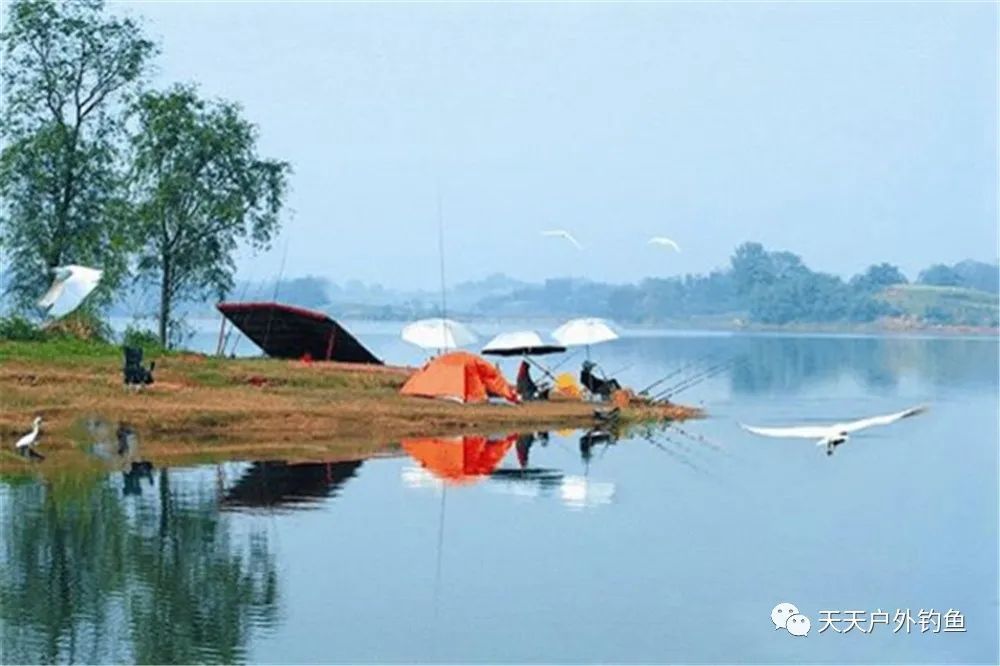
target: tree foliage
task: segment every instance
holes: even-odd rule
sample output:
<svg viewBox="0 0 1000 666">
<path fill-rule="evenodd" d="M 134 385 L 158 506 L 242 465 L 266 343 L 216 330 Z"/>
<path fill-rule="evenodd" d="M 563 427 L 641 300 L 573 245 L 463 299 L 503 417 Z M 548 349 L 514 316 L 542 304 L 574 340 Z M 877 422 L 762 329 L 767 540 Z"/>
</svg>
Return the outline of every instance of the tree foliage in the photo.
<svg viewBox="0 0 1000 666">
<path fill-rule="evenodd" d="M 102 1 L 55 2 L 51 0 L 21 0 L 10 5 L 2 39 L 6 62 L 2 75 L 4 87 L 2 133 L 5 147 L 0 157 L 0 233 L 11 267 L 10 287 L 16 303 L 26 307 L 43 291 L 48 269 L 62 264 L 77 263 L 103 267 L 105 292 L 120 280 L 126 268 L 126 238 L 120 156 L 125 123 L 124 104 L 137 89 L 156 48 L 134 20 L 105 15 Z"/>
<path fill-rule="evenodd" d="M 240 107 L 228 102 L 207 102 L 199 98 L 193 86 L 176 86 L 166 91 L 145 93 L 137 102 L 138 129 L 132 137 L 136 228 L 140 241 L 138 276 L 155 281 L 159 286 L 159 331 L 162 344 L 166 344 L 177 322 L 172 318 L 174 301 L 179 298 L 214 295 L 222 297 L 232 286 L 235 250 L 242 241 L 256 248 L 266 248 L 279 227 L 279 215 L 286 189 L 289 170 L 287 163 L 259 158 L 256 151 L 257 135 L 255 127 L 242 118 Z"/>
<path fill-rule="evenodd" d="M 962 277 L 952 268 L 942 264 L 936 264 L 921 272 L 918 277 L 918 283 L 935 286 L 962 286 Z"/>
<path fill-rule="evenodd" d="M 995 294 L 1000 292 L 1000 264 L 991 264 L 970 260 L 965 260 L 950 266 L 942 264 L 936 264 L 921 272 L 918 278 L 918 283 L 934 286 L 959 287 L 983 291 Z"/>
<path fill-rule="evenodd" d="M 869 267 L 865 272 L 853 277 L 850 283 L 853 288 L 869 292 L 875 292 L 890 286 L 901 284 L 907 284 L 908 280 L 896 266 L 886 263 L 881 263 Z"/>
<path fill-rule="evenodd" d="M 796 254 L 785 251 L 769 251 L 760 243 L 748 242 L 737 247 L 730 259 L 730 266 L 707 274 L 661 279 L 647 279 L 638 284 L 616 286 L 581 280 L 549 280 L 540 287 L 523 287 L 509 294 L 482 300 L 479 307 L 494 314 L 543 314 L 565 316 L 596 315 L 613 317 L 624 322 L 653 323 L 695 317 L 746 317 L 754 323 L 777 325 L 797 323 L 868 322 L 897 312 L 880 296 L 885 287 L 907 282 L 897 267 L 885 263 L 874 266 L 847 282 L 836 276 L 814 271 Z"/>
</svg>

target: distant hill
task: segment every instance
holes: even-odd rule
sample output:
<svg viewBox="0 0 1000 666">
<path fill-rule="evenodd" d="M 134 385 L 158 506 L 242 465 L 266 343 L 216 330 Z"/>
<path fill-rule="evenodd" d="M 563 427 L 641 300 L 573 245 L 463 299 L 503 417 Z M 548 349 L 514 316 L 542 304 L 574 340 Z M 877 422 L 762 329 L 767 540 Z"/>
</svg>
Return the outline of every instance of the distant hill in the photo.
<svg viewBox="0 0 1000 666">
<path fill-rule="evenodd" d="M 992 264 L 971 260 L 964 260 L 953 265 L 937 264 L 926 269 L 919 274 L 917 282 L 924 285 L 944 287 L 962 287 L 995 294 L 1000 293 L 1000 264 Z"/>
<path fill-rule="evenodd" d="M 999 326 L 997 297 L 995 293 L 961 287 L 947 287 L 915 284 L 893 286 L 882 292 L 881 297 L 903 316 L 910 317 L 928 324 L 985 327 L 995 328 Z"/>
</svg>

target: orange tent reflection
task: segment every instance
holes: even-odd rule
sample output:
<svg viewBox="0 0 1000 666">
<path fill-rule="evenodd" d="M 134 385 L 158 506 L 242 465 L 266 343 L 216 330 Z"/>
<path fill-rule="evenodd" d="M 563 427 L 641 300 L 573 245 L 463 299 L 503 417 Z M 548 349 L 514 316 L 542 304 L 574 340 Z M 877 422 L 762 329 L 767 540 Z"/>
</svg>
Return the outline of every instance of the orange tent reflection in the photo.
<svg viewBox="0 0 1000 666">
<path fill-rule="evenodd" d="M 473 483 L 493 472 L 517 440 L 517 434 L 512 434 L 502 439 L 490 439 L 478 435 L 449 438 L 427 438 L 405 439 L 401 442 L 403 449 L 424 468 L 449 485 L 457 485 Z"/>
</svg>

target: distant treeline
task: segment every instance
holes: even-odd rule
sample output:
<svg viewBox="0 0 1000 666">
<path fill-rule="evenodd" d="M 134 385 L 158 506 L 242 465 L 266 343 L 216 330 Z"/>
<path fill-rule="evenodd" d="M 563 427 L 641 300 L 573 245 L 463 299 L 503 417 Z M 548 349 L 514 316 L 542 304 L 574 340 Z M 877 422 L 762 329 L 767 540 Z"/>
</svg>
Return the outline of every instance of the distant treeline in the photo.
<svg viewBox="0 0 1000 666">
<path fill-rule="evenodd" d="M 695 317 L 727 316 L 745 318 L 750 323 L 777 325 L 800 323 L 866 323 L 884 317 L 914 315 L 909 309 L 901 306 L 896 288 L 910 283 L 898 267 L 885 263 L 874 265 L 846 281 L 837 276 L 811 270 L 798 255 L 785 251 L 769 251 L 759 243 L 747 242 L 736 248 L 728 267 L 703 275 L 647 279 L 637 284 L 619 285 L 564 279 L 547 281 L 543 284 L 517 290 L 505 298 L 485 299 L 480 305 L 483 310 L 525 314 L 548 313 L 555 314 L 590 313 L 628 322 L 651 323 Z M 997 294 L 1000 280 L 1000 266 L 966 260 L 953 266 L 935 265 L 919 274 L 917 285 L 968 289 Z M 996 298 L 972 298 L 970 306 L 939 311 L 933 323 L 997 326 Z M 928 307 L 935 307 L 934 298 L 929 299 Z"/>
<path fill-rule="evenodd" d="M 951 266 L 940 264 L 925 269 L 912 284 L 897 267 L 887 263 L 874 265 L 847 280 L 808 268 L 799 256 L 787 251 L 769 251 L 758 243 L 747 242 L 736 249 L 727 267 L 706 274 L 647 279 L 635 284 L 612 284 L 572 278 L 550 279 L 541 284 L 524 282 L 500 274 L 456 285 L 448 291 L 449 313 L 458 316 L 520 317 L 606 316 L 630 324 L 652 324 L 702 318 L 729 324 L 736 322 L 769 325 L 867 323 L 885 317 L 908 318 L 916 323 L 997 327 L 997 295 L 1000 290 L 1000 266 L 968 260 Z M 238 284 L 230 297 L 254 300 L 276 294 L 280 300 L 312 308 L 330 309 L 339 316 L 384 319 L 409 319 L 440 314 L 440 295 L 432 292 L 400 291 L 352 280 L 339 284 L 317 277 L 305 277 L 268 283 Z"/>
</svg>

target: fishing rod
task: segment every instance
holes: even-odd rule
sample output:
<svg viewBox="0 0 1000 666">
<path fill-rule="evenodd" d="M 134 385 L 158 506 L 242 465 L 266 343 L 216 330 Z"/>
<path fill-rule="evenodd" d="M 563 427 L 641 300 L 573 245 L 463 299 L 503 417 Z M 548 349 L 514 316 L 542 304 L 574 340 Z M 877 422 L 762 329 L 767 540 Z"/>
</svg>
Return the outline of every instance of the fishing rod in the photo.
<svg viewBox="0 0 1000 666">
<path fill-rule="evenodd" d="M 217 350 L 217 355 L 225 356 L 226 352 L 233 329 L 235 326 L 226 331 L 222 343 Z M 248 280 L 244 282 L 244 283 L 240 298 L 241 302 L 245 301 L 246 294 L 250 285 L 250 281 Z M 231 353 L 235 354 L 235 350 L 242 334 L 241 330 L 235 339 Z M 225 317 L 223 314 L 223 328 L 225 325 Z"/>
<path fill-rule="evenodd" d="M 643 439 L 653 446 L 699 474 L 706 474 L 706 472 L 687 458 L 689 457 L 672 450 L 665 446 L 660 442 L 651 437 L 644 437 Z M 675 441 L 669 438 L 664 438 L 669 442 L 676 444 Z"/>
<path fill-rule="evenodd" d="M 686 382 L 680 384 L 670 390 L 664 398 L 668 400 L 674 396 L 719 375 L 731 369 L 731 363 L 726 365 L 718 366 L 711 371 L 695 377 Z"/>
<path fill-rule="evenodd" d="M 554 372 L 567 362 L 579 354 L 579 348 L 577 350 L 571 353 L 566 356 L 558 363 L 551 368 L 552 372 Z"/>
<path fill-rule="evenodd" d="M 679 393 L 685 391 L 693 387 L 734 368 L 744 361 L 734 359 L 718 366 L 709 371 L 676 386 L 664 397 L 668 399 Z"/>
<path fill-rule="evenodd" d="M 717 452 L 721 454 L 728 455 L 728 453 L 724 448 L 700 434 L 690 432 L 673 423 L 670 423 L 666 425 L 668 429 L 674 429 L 678 431 L 678 433 L 687 438 L 705 445 Z"/>
<path fill-rule="evenodd" d="M 290 239 L 290 236 L 287 236 L 285 242 L 281 264 L 279 270 L 278 277 L 275 283 L 272 299 L 272 303 L 276 304 L 281 283 L 284 273 Z M 270 311 L 266 327 L 264 339 L 264 347 L 266 348 L 269 338 L 273 321 L 273 317 L 275 308 L 273 306 Z"/>
<path fill-rule="evenodd" d="M 548 377 L 554 382 L 556 381 L 556 377 L 554 375 L 550 370 L 540 363 L 534 360 L 528 355 L 522 355 L 522 359 L 535 367 Z"/>
<path fill-rule="evenodd" d="M 682 378 L 678 381 L 662 389 L 652 397 L 657 400 L 667 396 L 678 389 L 695 380 L 715 371 L 721 367 L 723 367 L 730 361 L 724 361 L 701 369 L 692 374 Z"/>
<path fill-rule="evenodd" d="M 622 366 L 609 374 L 610 377 L 614 377 L 619 374 L 634 367 L 635 363 L 633 362 Z"/>
<path fill-rule="evenodd" d="M 704 381 L 730 368 L 734 363 L 734 359 L 727 359 L 727 360 L 711 366 L 672 385 L 663 390 L 654 397 L 655 400 L 668 399 L 679 391 L 684 390 Z"/>
<path fill-rule="evenodd" d="M 715 353 L 710 353 L 682 364 L 677 368 L 639 391 L 638 395 L 647 395 L 651 390 L 665 381 L 715 356 Z"/>
</svg>

